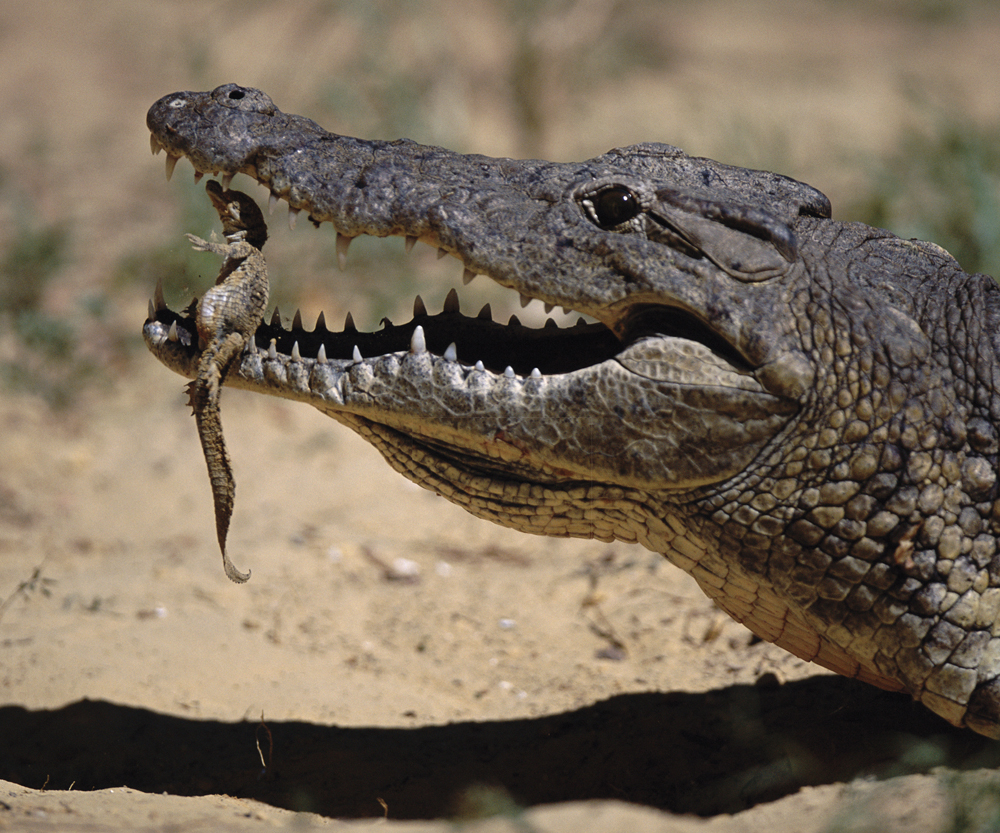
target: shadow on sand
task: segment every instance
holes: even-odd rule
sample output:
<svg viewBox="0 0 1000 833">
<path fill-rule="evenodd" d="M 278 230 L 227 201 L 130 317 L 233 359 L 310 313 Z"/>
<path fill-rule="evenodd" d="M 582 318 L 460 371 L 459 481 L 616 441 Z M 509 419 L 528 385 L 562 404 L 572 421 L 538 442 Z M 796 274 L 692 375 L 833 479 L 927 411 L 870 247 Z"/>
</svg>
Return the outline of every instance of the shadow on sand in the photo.
<svg viewBox="0 0 1000 833">
<path fill-rule="evenodd" d="M 226 723 L 186 719 L 101 701 L 80 701 L 55 710 L 33 711 L 14 706 L 0 708 L 0 778 L 35 788 L 86 790 L 121 786 L 180 795 L 227 794 L 345 819 L 383 816 L 382 798 L 394 819 L 425 819 L 452 815 L 464 791 L 474 784 L 500 787 L 521 805 L 608 798 L 643 804 L 673 812 L 711 815 L 734 812 L 797 791 L 801 786 L 926 771 L 941 764 L 957 768 L 1000 765 L 1000 745 L 968 731 L 956 730 L 907 699 L 837 677 L 820 677 L 774 687 L 737 686 L 704 694 L 625 694 L 573 712 L 529 719 L 410 728 L 345 728 L 297 722 L 267 722 L 274 748 L 269 767 L 262 769 L 256 741 L 268 755 L 268 733 L 254 722 Z"/>
</svg>

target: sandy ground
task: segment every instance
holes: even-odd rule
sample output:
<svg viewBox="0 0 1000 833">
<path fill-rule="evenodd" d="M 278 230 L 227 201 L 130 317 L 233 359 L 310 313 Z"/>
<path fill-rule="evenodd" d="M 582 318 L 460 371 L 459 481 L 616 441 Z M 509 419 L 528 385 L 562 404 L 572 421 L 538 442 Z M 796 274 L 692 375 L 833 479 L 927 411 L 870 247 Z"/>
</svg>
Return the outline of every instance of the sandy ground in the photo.
<svg viewBox="0 0 1000 833">
<path fill-rule="evenodd" d="M 81 386 L 70 410 L 52 411 L 36 396 L 4 391 L 0 410 L 0 830 L 243 830 L 345 825 L 442 832 L 457 818 L 482 831 L 779 831 L 944 829 L 960 807 L 996 793 L 991 773 L 955 774 L 998 764 L 994 743 L 951 728 L 906 700 L 828 674 L 761 643 L 712 607 L 687 577 L 639 547 L 526 537 L 482 522 L 395 476 L 370 448 L 307 407 L 227 391 L 223 415 L 239 487 L 229 549 L 236 564 L 255 573 L 244 587 L 226 581 L 216 549 L 207 478 L 180 381 L 137 348 L 146 297 L 114 277 L 118 263 L 148 248 L 183 244 L 179 207 L 192 187 L 184 162 L 169 185 L 148 150 L 144 111 L 159 95 L 234 81 L 265 88 L 285 110 L 307 113 L 331 128 L 360 133 L 321 91 L 365 52 L 442 60 L 439 81 L 413 102 L 429 122 L 425 139 L 492 154 L 519 153 L 512 114 L 488 88 L 500 75 L 513 38 L 496 5 L 458 3 L 429 30 L 400 17 L 389 29 L 392 43 L 365 43 L 357 16 L 327 4 L 135 3 L 0 3 L 2 245 L 9 248 L 27 215 L 71 229 L 71 258 L 43 299 L 55 315 L 92 291 L 114 298 L 101 326 L 129 333 L 90 332 L 85 348 L 104 361 L 104 381 Z M 534 142 L 555 159 L 594 155 L 616 144 L 658 139 L 734 162 L 763 164 L 780 138 L 784 170 L 843 199 L 852 182 L 839 163 L 850 152 L 887 152 L 904 124 L 921 120 L 907 86 L 958 102 L 972 118 L 989 118 L 998 108 L 1000 16 L 983 6 L 944 20 L 851 4 L 708 3 L 651 6 L 649 25 L 666 59 L 619 82 L 607 77 L 573 108 L 551 91 L 552 121 Z M 275 224 L 271 283 L 334 284 L 309 312 L 364 303 L 364 288 L 338 275 L 307 275 L 316 233 Z M 415 261 L 436 280 L 424 296 L 439 303 L 458 276 L 437 266 L 429 250 Z M 197 289 L 215 272 L 206 260 L 203 271 L 180 276 Z M 23 350 L 0 333 L 3 359 Z"/>
</svg>

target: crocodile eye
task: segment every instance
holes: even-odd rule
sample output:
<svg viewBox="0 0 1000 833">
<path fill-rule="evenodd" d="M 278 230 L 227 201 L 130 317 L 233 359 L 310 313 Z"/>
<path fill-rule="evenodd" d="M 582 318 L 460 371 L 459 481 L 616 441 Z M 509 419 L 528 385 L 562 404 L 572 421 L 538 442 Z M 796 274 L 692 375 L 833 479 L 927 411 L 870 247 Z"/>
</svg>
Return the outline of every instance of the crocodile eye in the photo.
<svg viewBox="0 0 1000 833">
<path fill-rule="evenodd" d="M 636 195 L 629 189 L 623 186 L 612 186 L 601 191 L 588 201 L 592 210 L 592 219 L 600 227 L 607 230 L 612 229 L 625 223 L 637 216 L 641 212 L 642 207 Z"/>
<path fill-rule="evenodd" d="M 229 92 L 228 97 L 231 100 L 239 100 L 245 97 L 245 93 L 242 89 L 236 89 Z"/>
</svg>

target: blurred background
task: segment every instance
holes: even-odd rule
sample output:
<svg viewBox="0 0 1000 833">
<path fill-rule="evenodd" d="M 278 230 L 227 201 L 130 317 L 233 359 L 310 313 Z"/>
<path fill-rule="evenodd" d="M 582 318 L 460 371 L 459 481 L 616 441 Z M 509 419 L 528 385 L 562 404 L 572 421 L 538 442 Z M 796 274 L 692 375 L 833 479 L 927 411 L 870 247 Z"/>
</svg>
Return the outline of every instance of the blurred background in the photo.
<svg viewBox="0 0 1000 833">
<path fill-rule="evenodd" d="M 838 220 L 859 220 L 943 245 L 968 270 L 1000 275 L 1000 5 L 992 0 L 288 0 L 0 1 L 0 699 L 32 709 L 63 708 L 84 698 L 113 704 L 88 725 L 68 706 L 49 727 L 51 742 L 0 744 L 0 776 L 51 789 L 134 783 L 119 771 L 142 759 L 154 793 L 197 757 L 222 774 L 230 768 L 211 744 L 146 747 L 148 736 L 133 729 L 131 706 L 186 718 L 197 736 L 201 719 L 310 721 L 321 724 L 411 726 L 465 720 L 508 720 L 578 708 L 626 692 L 714 692 L 678 722 L 695 737 L 722 738 L 730 696 L 768 705 L 783 723 L 785 696 L 749 684 L 822 675 L 729 622 L 684 575 L 637 546 L 528 537 L 481 522 L 394 474 L 363 441 L 300 404 L 226 390 L 222 415 L 239 487 L 230 542 L 235 563 L 256 573 L 248 586 L 230 585 L 220 570 L 207 477 L 181 381 L 150 357 L 140 338 L 149 298 L 161 278 L 172 307 L 182 306 L 215 280 L 218 258 L 190 251 L 184 232 L 207 236 L 219 223 L 186 161 L 165 181 L 163 156 L 150 156 L 145 111 L 161 95 L 233 82 L 265 89 L 282 110 L 308 116 L 332 131 L 367 138 L 404 138 L 487 155 L 581 160 L 633 142 L 660 141 L 735 165 L 771 169 L 805 181 L 829 194 Z M 540 314 L 482 277 L 462 288 L 460 264 L 422 245 L 405 257 L 402 240 L 357 239 L 342 271 L 337 270 L 334 231 L 301 221 L 293 232 L 275 211 L 267 250 L 273 299 L 288 320 L 299 306 L 307 323 L 323 309 L 332 327 L 350 310 L 361 328 L 375 329 L 384 315 L 406 322 L 418 291 L 433 314 L 456 285 L 466 311 L 490 300 L 495 313 Z M 717 780 L 733 793 L 770 796 L 774 777 L 791 794 L 803 783 L 782 750 L 785 736 L 742 719 L 734 724 L 756 763 L 743 771 L 730 741 L 705 741 Z M 864 746 L 877 729 L 901 738 L 905 707 L 885 698 L 884 712 L 861 706 Z M 846 738 L 839 707 L 817 709 L 812 691 L 852 689 L 799 686 L 808 741 L 814 720 Z M 659 787 L 672 758 L 653 731 L 635 763 Z M 919 743 L 898 757 L 904 772 L 945 764 L 944 744 Z M 626 637 L 628 658 L 602 658 L 605 620 Z M 423 566 L 420 584 L 389 580 L 396 561 Z M 0 729 L 29 734 L 23 714 L 9 708 Z M 685 770 L 665 792 L 687 797 L 692 777 Z M 265 201 L 267 192 L 239 176 L 233 185 Z M 380 768 L 365 734 L 358 761 Z M 342 736 L 323 734 L 317 743 L 339 755 Z M 345 801 L 361 793 L 350 778 L 338 782 Z M 614 721 L 603 732 L 609 749 L 621 746 Z M 67 759 L 62 743 L 89 750 L 91 757 Z M 389 758 L 399 750 L 390 732 L 379 749 Z M 925 735 L 941 728 L 921 710 Z M 874 771 L 864 762 L 849 777 Z"/>
<path fill-rule="evenodd" d="M 806 181 L 830 195 L 837 219 L 855 219 L 942 244 L 969 270 L 1000 274 L 998 179 L 1000 175 L 1000 9 L 985 0 L 934 0 L 762 2 L 723 0 L 317 0 L 301 2 L 104 2 L 96 4 L 39 0 L 30 4 L 0 1 L 0 381 L 5 396 L 27 395 L 59 409 L 71 406 L 82 391 L 109 383 L 137 363 L 149 363 L 139 337 L 147 296 L 162 277 L 172 304 L 185 302 L 215 277 L 215 263 L 190 251 L 181 233 L 207 234 L 215 219 L 201 190 L 186 182 L 191 167 L 182 162 L 172 183 L 164 182 L 162 157 L 150 159 L 144 117 L 151 101 L 177 89 L 208 89 L 229 81 L 262 88 L 286 111 L 308 115 L 332 131 L 368 138 L 406 137 L 467 152 L 576 161 L 637 141 L 662 141 L 733 164 L 772 169 Z M 332 322 L 351 309 L 360 325 L 374 328 L 382 315 L 406 317 L 418 287 L 432 311 L 461 274 L 427 250 L 403 260 L 402 242 L 360 239 L 351 249 L 349 270 L 337 272 L 332 230 L 303 224 L 290 234 L 276 214 L 270 252 L 273 299 L 288 316 L 301 304 L 306 322 L 323 308 Z M 486 300 L 505 308 L 482 279 L 461 294 L 471 306 Z M 264 193 L 241 177 L 235 185 L 262 197 Z"/>
</svg>

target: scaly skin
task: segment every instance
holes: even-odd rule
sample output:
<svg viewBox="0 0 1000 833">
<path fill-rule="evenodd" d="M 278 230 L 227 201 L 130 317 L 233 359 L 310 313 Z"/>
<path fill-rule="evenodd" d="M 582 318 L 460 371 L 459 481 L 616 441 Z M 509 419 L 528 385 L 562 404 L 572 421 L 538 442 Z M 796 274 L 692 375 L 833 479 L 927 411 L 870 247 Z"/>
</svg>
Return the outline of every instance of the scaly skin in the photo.
<svg viewBox="0 0 1000 833">
<path fill-rule="evenodd" d="M 398 471 L 482 517 L 532 533 L 638 541 L 689 572 L 721 607 L 763 638 L 845 675 L 908 693 L 954 724 L 1000 738 L 1000 490 L 997 483 L 1000 407 L 1000 292 L 990 277 L 966 275 L 940 247 L 833 219 L 821 192 L 784 177 L 693 158 L 668 145 L 635 145 L 574 165 L 468 156 L 409 142 L 365 141 L 328 133 L 308 119 L 283 113 L 260 91 L 229 84 L 207 93 L 176 93 L 155 102 L 147 117 L 155 151 L 166 150 L 168 175 L 183 156 L 201 173 L 248 174 L 314 221 L 334 224 L 341 256 L 358 233 L 421 239 L 460 259 L 469 275 L 481 273 L 529 298 L 590 314 L 598 324 L 536 330 L 461 315 L 455 294 L 437 316 L 416 305 L 414 321 L 373 333 L 329 332 L 321 319 L 314 332 L 263 324 L 255 338 L 271 350 L 240 355 L 225 383 L 310 403 L 371 441 Z M 166 366 L 192 377 L 200 365 L 190 319 L 159 307 L 145 326 L 146 342 Z"/>
<path fill-rule="evenodd" d="M 268 298 L 268 282 L 266 265 L 260 250 L 267 238 L 266 225 L 259 207 L 251 198 L 240 192 L 223 190 L 216 181 L 208 181 L 206 190 L 222 221 L 227 244 L 208 242 L 194 235 L 187 235 L 196 250 L 212 252 L 224 258 L 216 284 L 206 292 L 196 306 L 195 323 L 200 354 L 195 378 L 188 386 L 189 397 L 209 473 L 215 511 L 217 535 L 226 574 L 233 582 L 242 583 L 250 579 L 250 572 L 240 572 L 227 556 L 226 543 L 235 497 L 235 480 L 221 425 L 220 398 L 221 387 L 234 362 L 253 341 L 253 336 L 262 321 Z"/>
</svg>

